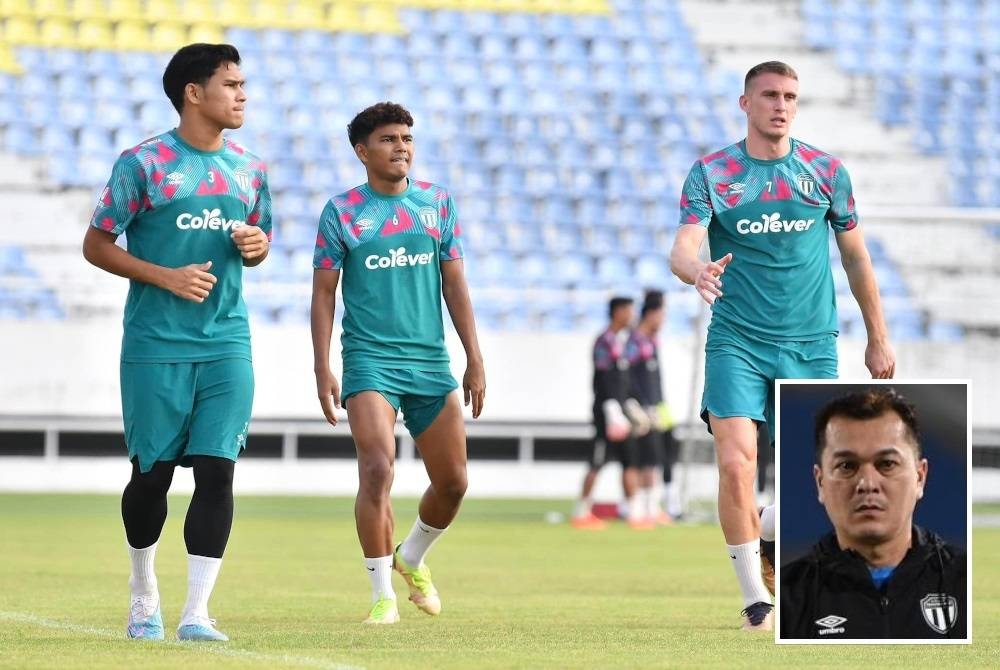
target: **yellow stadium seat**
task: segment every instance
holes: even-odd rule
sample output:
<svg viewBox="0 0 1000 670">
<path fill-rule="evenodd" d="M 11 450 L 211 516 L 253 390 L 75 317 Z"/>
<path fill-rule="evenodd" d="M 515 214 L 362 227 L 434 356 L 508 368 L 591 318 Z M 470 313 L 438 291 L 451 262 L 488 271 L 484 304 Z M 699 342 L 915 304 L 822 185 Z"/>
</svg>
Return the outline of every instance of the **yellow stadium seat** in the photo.
<svg viewBox="0 0 1000 670">
<path fill-rule="evenodd" d="M 106 0 L 107 4 L 107 16 L 111 19 L 117 21 L 125 20 L 126 21 L 143 19 L 143 8 L 141 0 Z"/>
<path fill-rule="evenodd" d="M 263 28 L 274 28 L 278 29 L 287 28 L 290 26 L 288 11 L 288 3 L 283 0 L 260 0 L 257 4 L 254 19 L 256 27 Z"/>
<path fill-rule="evenodd" d="M 0 17 L 34 17 L 34 10 L 30 0 L 0 0 Z"/>
<path fill-rule="evenodd" d="M 361 31 L 363 19 L 358 5 L 348 4 L 332 3 L 328 9 L 325 21 L 323 25 L 326 29 L 334 31 Z"/>
<path fill-rule="evenodd" d="M 38 21 L 31 17 L 16 15 L 7 18 L 4 22 L 3 36 L 6 43 L 17 46 L 38 44 L 39 40 Z"/>
<path fill-rule="evenodd" d="M 155 51 L 165 51 L 174 52 L 183 46 L 187 43 L 188 33 L 186 28 L 183 24 L 172 22 L 161 21 L 152 25 L 150 48 Z"/>
<path fill-rule="evenodd" d="M 159 22 L 174 22 L 184 20 L 181 16 L 183 8 L 181 4 L 176 2 L 161 1 L 146 2 L 143 6 L 142 11 L 142 18 L 151 24 L 155 24 Z"/>
<path fill-rule="evenodd" d="M 144 21 L 134 19 L 119 21 L 115 24 L 114 35 L 114 48 L 118 50 L 136 50 L 145 51 L 150 50 L 150 33 L 148 24 Z"/>
<path fill-rule="evenodd" d="M 367 32 L 400 34 L 404 31 L 399 19 L 399 15 L 396 7 L 382 2 L 368 4 L 362 11 L 362 23 L 360 29 Z"/>
<path fill-rule="evenodd" d="M 216 23 L 219 19 L 215 0 L 185 0 L 183 10 L 183 14 L 185 22 L 192 23 Z"/>
<path fill-rule="evenodd" d="M 223 26 L 253 27 L 257 27 L 257 22 L 253 8 L 247 0 L 217 0 L 217 19 Z"/>
<path fill-rule="evenodd" d="M 24 73 L 24 69 L 17 60 L 13 51 L 8 45 L 0 44 L 0 72 L 18 75 Z"/>
<path fill-rule="evenodd" d="M 289 7 L 287 18 L 289 27 L 296 29 L 316 29 L 324 26 L 326 19 L 326 14 L 325 9 L 322 3 L 305 1 L 300 0 L 292 3 Z"/>
<path fill-rule="evenodd" d="M 94 19 L 108 19 L 108 12 L 106 3 L 102 0 L 72 0 L 70 8 L 70 16 L 75 19 L 79 20 Z"/>
<path fill-rule="evenodd" d="M 39 41 L 41 45 L 48 47 L 74 48 L 77 46 L 76 25 L 65 18 L 50 17 L 43 20 L 41 24 L 39 35 Z"/>
<path fill-rule="evenodd" d="M 217 44 L 226 42 L 224 29 L 219 24 L 199 23 L 191 24 L 188 34 L 188 43 L 202 43 Z"/>
<path fill-rule="evenodd" d="M 37 17 L 42 19 L 51 17 L 58 18 L 71 18 L 71 13 L 69 3 L 65 0 L 34 0 L 33 4 L 34 12 Z"/>
<path fill-rule="evenodd" d="M 93 18 L 80 21 L 77 30 L 77 41 L 80 48 L 87 49 L 108 49 L 112 47 L 114 39 L 111 23 L 104 19 Z"/>
</svg>

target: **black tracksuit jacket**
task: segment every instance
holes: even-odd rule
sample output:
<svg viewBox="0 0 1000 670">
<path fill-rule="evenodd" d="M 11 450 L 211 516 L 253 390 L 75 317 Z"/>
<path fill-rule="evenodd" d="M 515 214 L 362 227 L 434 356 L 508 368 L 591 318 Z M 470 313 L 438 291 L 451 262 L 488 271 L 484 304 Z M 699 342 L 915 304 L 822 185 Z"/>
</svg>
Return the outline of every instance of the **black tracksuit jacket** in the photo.
<svg viewBox="0 0 1000 670">
<path fill-rule="evenodd" d="M 964 639 L 967 635 L 967 561 L 965 551 L 946 543 L 937 535 L 914 525 L 912 546 L 882 589 L 876 589 L 866 563 L 857 552 L 840 549 L 834 534 L 829 534 L 814 546 L 810 554 L 780 567 L 780 634 L 782 639 Z"/>
</svg>

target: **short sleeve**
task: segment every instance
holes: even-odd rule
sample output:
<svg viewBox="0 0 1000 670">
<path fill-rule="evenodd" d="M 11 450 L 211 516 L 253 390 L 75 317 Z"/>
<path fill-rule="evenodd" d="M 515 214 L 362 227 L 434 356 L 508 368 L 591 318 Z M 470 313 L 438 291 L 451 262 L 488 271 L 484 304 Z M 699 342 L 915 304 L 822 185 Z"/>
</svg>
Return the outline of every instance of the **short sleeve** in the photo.
<svg viewBox="0 0 1000 670">
<path fill-rule="evenodd" d="M 338 211 L 332 200 L 327 203 L 320 217 L 316 242 L 313 265 L 314 269 L 341 269 L 347 252 L 346 246 L 340 233 L 341 229 L 341 224 Z"/>
<path fill-rule="evenodd" d="M 683 185 L 680 201 L 680 224 L 696 224 L 707 228 L 713 215 L 713 209 L 702 161 L 696 161 L 692 167 Z"/>
<path fill-rule="evenodd" d="M 443 261 L 462 259 L 464 255 L 461 231 L 461 227 L 458 221 L 458 214 L 453 198 L 449 194 L 441 203 L 440 207 L 441 233 L 441 239 L 439 259 Z"/>
<path fill-rule="evenodd" d="M 247 220 L 248 224 L 257 226 L 263 230 L 267 236 L 268 240 L 272 241 L 272 205 L 271 196 L 269 189 L 268 176 L 266 166 L 262 164 L 260 167 L 259 182 L 256 189 L 257 193 L 257 200 Z"/>
<path fill-rule="evenodd" d="M 836 232 L 845 232 L 854 229 L 857 225 L 857 219 L 850 176 L 843 164 L 838 163 L 833 179 L 831 197 L 831 204 L 827 217 L 831 227 Z"/>
<path fill-rule="evenodd" d="M 113 167 L 111 176 L 100 197 L 90 223 L 92 227 L 120 236 L 136 218 L 139 214 L 150 209 L 150 202 L 147 192 L 147 182 L 146 175 L 133 152 L 125 152 L 119 156 Z"/>
</svg>

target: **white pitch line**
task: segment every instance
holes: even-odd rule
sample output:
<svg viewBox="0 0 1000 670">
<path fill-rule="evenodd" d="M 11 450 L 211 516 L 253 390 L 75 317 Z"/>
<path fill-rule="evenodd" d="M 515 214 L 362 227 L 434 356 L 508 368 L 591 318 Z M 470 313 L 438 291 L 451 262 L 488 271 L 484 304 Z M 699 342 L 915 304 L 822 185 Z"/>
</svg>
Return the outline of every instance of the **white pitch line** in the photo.
<svg viewBox="0 0 1000 670">
<path fill-rule="evenodd" d="M 206 644 L 166 640 L 160 643 L 179 648 L 234 658 L 242 658 L 255 661 L 318 668 L 325 670 L 365 670 L 360 666 L 353 666 L 335 663 L 323 659 L 285 654 L 268 654 L 211 643 Z M 31 613 L 0 611 L 0 619 L 48 628 L 63 630 L 111 639 L 126 639 L 124 632 L 43 618 Z"/>
</svg>

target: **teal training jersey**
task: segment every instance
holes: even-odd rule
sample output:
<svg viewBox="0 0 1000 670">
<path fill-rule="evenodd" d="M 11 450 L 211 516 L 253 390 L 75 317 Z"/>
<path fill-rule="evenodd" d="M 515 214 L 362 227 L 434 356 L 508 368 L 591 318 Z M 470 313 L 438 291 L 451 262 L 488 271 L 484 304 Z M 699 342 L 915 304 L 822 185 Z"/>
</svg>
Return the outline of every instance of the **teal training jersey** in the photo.
<svg viewBox="0 0 1000 670">
<path fill-rule="evenodd" d="M 395 196 L 379 195 L 366 184 L 332 198 L 321 213 L 314 256 L 314 268 L 340 270 L 344 306 L 342 345 L 344 369 L 395 368 L 446 372 L 450 369 L 443 331 L 440 263 L 463 258 L 455 206 L 446 189 L 434 184 L 410 180 L 406 192 Z"/>
<path fill-rule="evenodd" d="M 773 340 L 814 340 L 837 332 L 836 302 L 829 258 L 829 227 L 837 233 L 852 230 L 857 223 L 849 173 L 837 158 L 792 138 L 790 154 L 775 160 L 758 160 L 748 155 L 743 140 L 695 162 L 683 187 L 680 205 L 680 223 L 707 226 L 712 261 L 732 252 L 733 258 L 722 277 L 722 297 L 713 304 L 712 326 L 726 326 Z"/>
<path fill-rule="evenodd" d="M 218 280 L 204 302 L 196 303 L 149 284 L 131 280 L 124 315 L 124 330 L 121 357 L 124 362 L 200 362 L 232 357 L 250 358 L 250 336 L 247 311 L 242 295 L 242 258 L 230 235 L 238 226 L 257 225 L 271 238 L 271 206 L 265 164 L 253 154 L 226 138 L 220 151 L 208 152 L 189 146 L 173 129 L 120 154 L 93 216 L 91 226 L 118 235 L 125 233 L 126 247 L 132 256 L 158 265 L 173 268 L 213 261 L 210 271 Z"/>
</svg>

